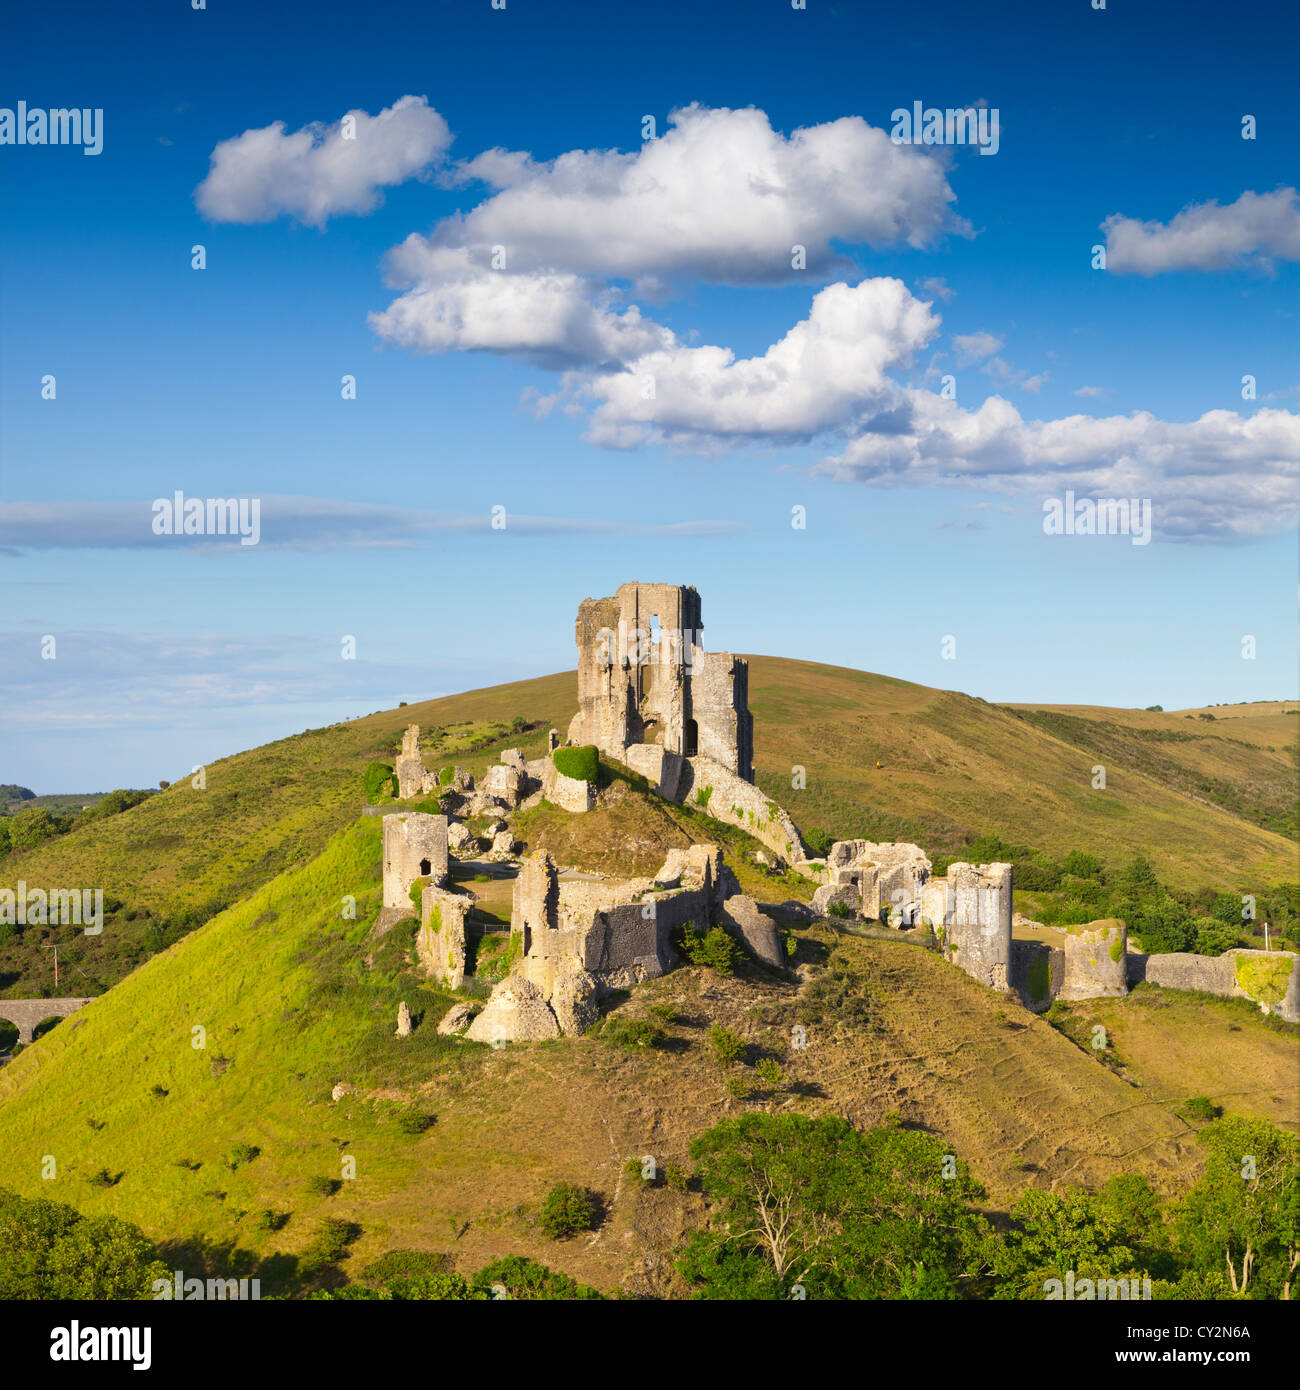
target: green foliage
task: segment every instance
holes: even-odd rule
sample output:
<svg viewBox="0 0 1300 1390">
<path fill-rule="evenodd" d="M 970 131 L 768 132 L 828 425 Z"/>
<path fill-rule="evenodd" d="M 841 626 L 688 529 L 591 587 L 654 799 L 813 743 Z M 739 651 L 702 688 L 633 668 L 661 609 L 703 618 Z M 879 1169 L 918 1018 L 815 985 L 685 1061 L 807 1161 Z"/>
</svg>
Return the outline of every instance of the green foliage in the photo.
<svg viewBox="0 0 1300 1390">
<path fill-rule="evenodd" d="M 663 1002 L 649 1005 L 646 1013 L 661 1026 L 668 1026 L 677 1022 L 678 1018 L 677 1009 L 671 1004 Z"/>
<path fill-rule="evenodd" d="M 1234 958 L 1234 969 L 1237 982 L 1251 999 L 1271 1009 L 1276 1008 L 1285 996 L 1294 962 L 1287 956 L 1238 956 Z"/>
<path fill-rule="evenodd" d="M 454 766 L 448 765 L 441 768 L 438 775 L 439 787 L 448 787 L 453 783 L 455 774 Z"/>
<path fill-rule="evenodd" d="M 723 1025 L 715 1023 L 711 1025 L 708 1034 L 708 1041 L 715 1059 L 721 1066 L 728 1067 L 742 1058 L 746 1050 L 744 1040 Z"/>
<path fill-rule="evenodd" d="M 544 1198 L 539 1216 L 539 1226 L 544 1233 L 554 1240 L 567 1239 L 583 1231 L 592 1229 L 600 1213 L 600 1199 L 589 1189 L 565 1181 L 552 1186 Z"/>
<path fill-rule="evenodd" d="M 30 850 L 43 841 L 65 833 L 72 825 L 71 817 L 57 816 L 45 807 L 34 807 L 20 811 L 6 819 L 11 848 L 16 851 Z"/>
<path fill-rule="evenodd" d="M 425 1112 L 410 1110 L 400 1114 L 397 1121 L 397 1127 L 403 1134 L 417 1136 L 424 1133 L 436 1123 L 436 1117 Z"/>
<path fill-rule="evenodd" d="M 375 804 L 382 799 L 395 794 L 393 772 L 393 766 L 379 762 L 370 762 L 363 775 L 363 784 L 368 804 Z"/>
<path fill-rule="evenodd" d="M 1207 1096 L 1196 1096 L 1188 1099 L 1183 1103 L 1182 1109 L 1190 1118 L 1204 1122 L 1210 1122 L 1220 1117 L 1222 1113 L 1222 1108 L 1211 1101 Z"/>
<path fill-rule="evenodd" d="M 603 1041 L 629 1049 L 656 1046 L 662 1039 L 662 1032 L 648 1019 L 629 1019 L 613 1013 L 602 1021 L 598 1035 Z"/>
<path fill-rule="evenodd" d="M 225 1163 L 230 1171 L 234 1171 L 258 1157 L 261 1151 L 258 1147 L 241 1143 L 233 1146 L 226 1158 Z"/>
<path fill-rule="evenodd" d="M 855 915 L 850 905 L 842 901 L 836 901 L 831 904 L 828 910 L 828 914 L 833 917 L 840 919 L 848 919 Z"/>
<path fill-rule="evenodd" d="M 675 946 L 693 965 L 710 967 L 723 976 L 731 977 L 742 954 L 737 943 L 723 927 L 715 926 L 702 934 L 693 921 L 685 923 L 674 939 Z"/>
<path fill-rule="evenodd" d="M 824 971 L 817 972 L 800 995 L 797 1010 L 798 1020 L 806 1026 L 837 1023 L 850 1028 L 867 1028 L 873 1023 L 869 987 L 865 976 L 856 971 L 844 953 L 836 951 L 831 956 Z"/>
<path fill-rule="evenodd" d="M 109 816 L 119 814 L 140 804 L 156 794 L 150 790 L 118 789 L 104 796 L 76 817 L 76 826 L 103 819 Z"/>
<path fill-rule="evenodd" d="M 556 749 L 552 755 L 552 760 L 557 772 L 572 779 L 594 784 L 598 779 L 599 769 L 598 750 L 592 744 L 575 747 L 561 747 Z"/>
<path fill-rule="evenodd" d="M 361 1279 L 372 1285 L 387 1286 L 399 1280 L 416 1280 L 447 1273 L 449 1261 L 447 1255 L 435 1252 L 398 1248 L 387 1252 L 367 1265 L 361 1272 Z"/>
<path fill-rule="evenodd" d="M 835 836 L 820 828 L 814 827 L 801 832 L 806 845 L 812 852 L 811 857 L 820 858 L 825 856 L 835 842 Z"/>
<path fill-rule="evenodd" d="M 339 1180 L 321 1176 L 314 1176 L 308 1180 L 306 1185 L 309 1193 L 323 1198 L 332 1196 L 338 1191 L 341 1185 Z"/>
<path fill-rule="evenodd" d="M 430 881 L 427 877 L 417 877 L 411 884 L 407 894 L 415 907 L 417 920 L 422 916 L 422 901 L 424 889 Z"/>
<path fill-rule="evenodd" d="M 288 1222 L 291 1214 L 263 1208 L 258 1214 L 255 1220 L 255 1225 L 258 1230 L 272 1232 L 281 1230 Z"/>
<path fill-rule="evenodd" d="M 702 808 L 707 808 L 713 792 L 713 788 L 709 785 L 705 785 L 698 789 L 696 793 L 696 804 Z"/>
<path fill-rule="evenodd" d="M 769 1087 L 774 1089 L 778 1088 L 784 1084 L 784 1072 L 778 1061 L 771 1057 L 763 1057 L 756 1062 L 755 1069 L 762 1081 Z"/>
<path fill-rule="evenodd" d="M 975 1286 L 992 1231 L 973 1207 L 984 1192 L 941 1140 L 924 1133 L 891 1127 L 859 1132 L 843 1118 L 751 1113 L 721 1123 L 693 1142 L 691 1152 L 715 1219 L 690 1237 L 677 1267 L 701 1299 L 788 1299 L 797 1284 L 808 1299 L 955 1298 Z"/>
<path fill-rule="evenodd" d="M 492 1292 L 495 1287 L 503 1288 L 510 1299 L 534 1301 L 577 1300 L 589 1301 L 604 1299 L 599 1292 L 537 1262 L 523 1257 L 509 1256 L 486 1265 L 474 1276 L 473 1287 L 489 1296 L 496 1296 Z"/>
<path fill-rule="evenodd" d="M 26 1199 L 0 1188 L 0 1300 L 84 1299 L 89 1300 L 142 1300 L 151 1298 L 154 1279 L 170 1279 L 170 1273 L 139 1228 L 113 1217 L 85 1217 L 70 1206 L 39 1199 Z"/>
<path fill-rule="evenodd" d="M 362 1233 L 361 1227 L 356 1223 L 341 1218 L 329 1217 L 321 1222 L 303 1257 L 304 1264 L 310 1269 L 337 1262 L 345 1256 L 349 1248 Z"/>
</svg>

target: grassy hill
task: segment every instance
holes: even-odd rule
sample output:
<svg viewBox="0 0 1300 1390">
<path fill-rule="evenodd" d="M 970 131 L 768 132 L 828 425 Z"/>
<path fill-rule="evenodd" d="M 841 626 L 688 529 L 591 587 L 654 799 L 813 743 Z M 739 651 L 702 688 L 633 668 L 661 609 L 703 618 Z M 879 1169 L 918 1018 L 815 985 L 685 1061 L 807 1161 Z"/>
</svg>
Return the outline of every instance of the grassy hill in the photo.
<svg viewBox="0 0 1300 1390">
<path fill-rule="evenodd" d="M 437 1037 L 434 1025 L 452 997 L 417 980 L 406 967 L 411 937 L 399 927 L 377 944 L 366 937 L 379 900 L 379 823 L 365 818 L 333 837 L 315 860 L 286 871 L 161 954 L 0 1069 L 0 1143 L 7 1186 L 137 1222 L 186 1273 L 258 1273 L 268 1291 L 293 1288 L 297 1263 L 328 1215 L 361 1228 L 345 1264 L 351 1273 L 392 1247 L 438 1251 L 462 1271 L 504 1254 L 530 1255 L 599 1288 L 659 1296 L 678 1292 L 671 1266 L 684 1232 L 701 1221 L 702 1200 L 695 1191 L 643 1190 L 624 1173 L 628 1160 L 646 1155 L 689 1166 L 688 1143 L 722 1116 L 754 1105 L 877 1123 L 892 1111 L 949 1139 L 1003 1210 L 1025 1185 L 1100 1181 L 1118 1168 L 1146 1173 L 1165 1191 L 1186 1185 L 1200 1161 L 1167 1066 L 1146 1089 L 1146 1048 L 1134 1048 L 1126 1080 L 1053 1027 L 914 944 L 860 938 L 826 925 L 800 934 L 810 984 L 754 966 L 731 979 L 688 967 L 632 992 L 619 1011 L 640 1018 L 654 1002 L 672 1012 L 662 1047 L 625 1049 L 595 1036 L 499 1049 Z M 1295 1115 L 1294 1042 L 1243 1013 L 1222 1017 L 1192 1001 L 1199 1038 L 1240 1033 L 1231 1075 L 1213 1076 L 1213 1049 L 1192 1083 L 1198 1094 L 1233 1091 L 1286 1098 L 1285 1115 Z M 607 1218 L 594 1234 L 557 1245 L 535 1223 L 543 1193 L 559 1179 L 590 1185 L 603 1195 Z M 705 1041 L 710 1023 L 722 1022 L 746 1039 L 749 1064 L 720 1069 Z M 751 1065 L 763 1053 L 781 1059 L 787 1084 L 766 1090 Z M 393 1036 L 398 1002 L 407 1000 L 419 1026 L 408 1039 Z M 1127 1043 L 1123 1002 L 1105 1002 L 1122 1056 Z M 434 1117 L 422 1133 L 405 1132 L 402 1116 Z M 807 1027 L 807 1049 L 790 1049 L 794 1023 Z M 356 921 L 341 916 L 345 895 L 358 898 Z M 747 1099 L 728 1091 L 728 1078 L 750 1083 Z M 336 1102 L 330 1092 L 341 1081 L 357 1089 Z M 42 1178 L 45 1156 L 55 1157 L 57 1177 Z M 331 1194 L 311 1189 L 312 1179 L 335 1182 Z"/>
<path fill-rule="evenodd" d="M 1141 848 L 1169 884 L 1247 891 L 1298 877 L 1297 846 L 1278 829 L 1293 824 L 1299 723 L 1294 703 L 1161 713 L 1069 707 L 992 706 L 979 699 L 854 670 L 755 655 L 750 658 L 750 703 L 754 714 L 757 780 L 808 832 L 916 841 L 933 855 L 958 853 L 973 837 L 985 835 L 1059 855 L 1081 847 L 1118 866 Z M 213 763 L 201 791 L 186 777 L 137 807 L 0 860 L 0 886 L 99 886 L 119 906 L 101 937 L 67 939 L 61 992 L 87 990 L 119 977 L 218 909 L 237 901 L 283 870 L 306 862 L 359 813 L 362 773 L 371 760 L 391 761 L 403 727 L 412 721 L 440 732 L 428 741 L 430 764 L 455 760 L 478 774 L 508 746 L 539 755 L 550 726 L 564 731 L 576 705 L 576 677 L 568 672 L 425 702 L 294 736 Z M 53 988 L 52 956 L 30 931 L 0 944 L 0 994 L 27 995 Z M 1092 767 L 1106 766 L 1106 790 L 1092 789 Z M 805 768 L 806 789 L 791 789 L 794 767 Z M 530 725 L 523 734 L 509 727 L 518 718 Z"/>
</svg>

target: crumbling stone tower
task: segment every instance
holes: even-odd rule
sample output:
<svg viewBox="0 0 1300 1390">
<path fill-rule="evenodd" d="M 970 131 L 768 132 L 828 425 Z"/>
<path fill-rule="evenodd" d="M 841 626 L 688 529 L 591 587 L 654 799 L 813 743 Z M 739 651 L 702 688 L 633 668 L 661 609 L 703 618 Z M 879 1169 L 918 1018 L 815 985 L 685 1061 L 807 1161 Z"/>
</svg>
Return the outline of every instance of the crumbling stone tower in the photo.
<svg viewBox="0 0 1300 1390">
<path fill-rule="evenodd" d="M 577 616 L 579 711 L 568 729 L 571 744 L 592 744 L 611 757 L 626 762 L 626 749 L 637 744 L 658 745 L 685 758 L 704 756 L 746 781 L 752 782 L 753 725 L 747 702 L 748 664 L 728 653 L 710 653 L 702 648 L 701 599 L 693 586 L 624 583 L 613 597 L 583 600 Z"/>
<path fill-rule="evenodd" d="M 434 886 L 442 884 L 448 874 L 449 858 L 446 816 L 412 812 L 384 815 L 383 820 L 383 906 L 388 909 L 413 910 L 409 894 L 412 885 L 417 878 L 428 878 Z"/>
</svg>

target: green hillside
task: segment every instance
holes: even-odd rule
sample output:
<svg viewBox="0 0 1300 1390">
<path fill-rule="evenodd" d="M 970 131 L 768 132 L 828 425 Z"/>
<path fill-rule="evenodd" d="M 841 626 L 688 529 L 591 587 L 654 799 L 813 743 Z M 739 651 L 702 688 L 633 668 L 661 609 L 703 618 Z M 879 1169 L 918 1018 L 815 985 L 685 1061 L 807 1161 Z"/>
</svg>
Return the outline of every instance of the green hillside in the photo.
<svg viewBox="0 0 1300 1390">
<path fill-rule="evenodd" d="M 1192 713 L 990 706 L 981 700 L 864 672 L 761 656 L 749 658 L 758 782 L 789 809 L 804 832 L 916 841 L 933 855 L 954 855 L 980 835 L 1058 855 L 1081 847 L 1117 867 L 1141 849 L 1171 886 L 1253 892 L 1298 877 L 1296 844 L 1278 831 L 1294 821 L 1298 721 L 1293 706 L 1239 706 Z M 537 756 L 551 727 L 564 731 L 576 705 L 575 675 L 564 673 L 430 701 L 287 738 L 210 764 L 201 791 L 186 776 L 142 804 L 0 860 L 0 886 L 101 886 L 115 913 L 101 937 L 61 936 L 61 993 L 99 989 L 282 871 L 309 860 L 360 812 L 362 772 L 371 760 L 391 760 L 404 725 L 416 721 L 428 732 L 429 762 L 456 761 L 478 774 L 510 745 Z M 25 996 L 53 990 L 52 952 L 41 949 L 42 932 L 29 930 L 0 941 L 0 995 Z M 1106 766 L 1106 790 L 1092 789 L 1092 767 Z M 805 768 L 806 788 L 793 790 L 794 767 Z"/>
<path fill-rule="evenodd" d="M 679 1292 L 671 1266 L 683 1235 L 702 1220 L 702 1198 L 693 1189 L 648 1191 L 626 1180 L 627 1160 L 649 1155 L 689 1166 L 688 1143 L 724 1115 L 746 1109 L 746 1085 L 761 1086 L 751 1061 L 720 1069 L 707 1042 L 709 1025 L 720 1022 L 786 1069 L 779 1093 L 755 1102 L 872 1125 L 892 1113 L 950 1139 L 1002 1209 L 1025 1185 L 1100 1181 L 1119 1168 L 1145 1173 L 1164 1191 L 1190 1183 L 1202 1161 L 1167 1077 L 1148 1095 L 1137 1057 L 1128 1058 L 1122 1001 L 1113 1027 L 1128 1080 L 1052 1027 L 915 944 L 859 938 L 827 925 L 800 933 L 810 986 L 752 965 L 732 979 L 689 966 L 636 990 L 618 1011 L 643 1020 L 653 1004 L 665 1036 L 660 1047 L 626 1047 L 592 1036 L 498 1049 L 437 1037 L 434 1026 L 451 997 L 420 982 L 408 968 L 410 929 L 367 940 L 379 896 L 379 823 L 365 818 L 333 838 L 317 859 L 283 874 L 152 960 L 0 1069 L 0 1149 L 11 1188 L 137 1222 L 185 1272 L 259 1274 L 269 1291 L 296 1287 L 297 1263 L 329 1216 L 357 1225 L 348 1273 L 396 1246 L 437 1252 L 462 1271 L 503 1255 L 529 1255 L 599 1288 L 659 1296 Z M 1209 1001 L 1184 1023 L 1203 1040 L 1249 1030 L 1232 1078 L 1197 1075 L 1199 1089 L 1276 1096 L 1284 1114 L 1294 1114 L 1293 1041 L 1223 1001 Z M 544 1193 L 562 1179 L 599 1191 L 608 1213 L 597 1238 L 555 1244 L 536 1226 Z M 408 1039 L 394 1037 L 398 1001 L 407 1000 L 418 1026 Z M 789 1047 L 795 1021 L 808 1027 L 807 1049 Z M 341 914 L 346 895 L 358 898 L 355 921 Z M 357 1089 L 334 1102 L 337 1082 Z"/>
</svg>

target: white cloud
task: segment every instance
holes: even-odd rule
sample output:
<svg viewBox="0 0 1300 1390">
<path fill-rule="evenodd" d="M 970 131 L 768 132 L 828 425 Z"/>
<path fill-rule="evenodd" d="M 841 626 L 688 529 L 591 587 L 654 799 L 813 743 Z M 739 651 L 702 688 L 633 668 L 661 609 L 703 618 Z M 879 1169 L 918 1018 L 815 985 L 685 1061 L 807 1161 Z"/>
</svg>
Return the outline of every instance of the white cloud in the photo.
<svg viewBox="0 0 1300 1390">
<path fill-rule="evenodd" d="M 1100 224 L 1107 237 L 1107 268 L 1114 272 L 1150 275 L 1179 270 L 1209 271 L 1248 266 L 1270 271 L 1275 260 L 1300 260 L 1300 193 L 1288 186 L 1262 195 L 1248 190 L 1228 206 L 1212 201 L 1183 208 L 1168 225 L 1156 221 L 1142 222 L 1116 213 Z"/>
<path fill-rule="evenodd" d="M 920 288 L 924 293 L 932 295 L 944 302 L 948 301 L 955 297 L 956 293 L 942 277 L 927 277 L 920 282 Z"/>
<path fill-rule="evenodd" d="M 407 95 L 373 117 L 356 109 L 334 124 L 312 123 L 290 134 L 281 120 L 219 143 L 213 151 L 209 173 L 194 193 L 200 211 L 215 221 L 245 223 L 265 222 L 286 214 L 312 226 L 323 226 L 329 217 L 370 212 L 383 199 L 379 190 L 421 174 L 443 157 L 452 140 L 446 121 L 423 97 Z M 345 121 L 354 138 L 345 138 Z"/>
<path fill-rule="evenodd" d="M 1050 380 L 1050 372 L 1044 372 L 1023 379 L 1018 383 L 1021 390 L 1037 394 L 1045 383 Z"/>
<path fill-rule="evenodd" d="M 712 109 L 693 104 L 671 113 L 669 130 L 633 152 L 575 150 L 543 163 L 524 153 L 492 150 L 458 167 L 462 181 L 482 180 L 498 191 L 470 211 L 440 224 L 424 242 L 429 247 L 506 248 L 512 271 L 556 271 L 629 279 L 689 275 L 724 283 L 779 282 L 804 273 L 792 269 L 792 246 L 804 246 L 809 273 L 825 275 L 844 268 L 833 242 L 925 247 L 948 231 L 966 234 L 968 226 L 949 211 L 954 196 L 946 180 L 943 156 L 929 149 L 894 144 L 887 133 L 855 116 L 780 134 L 760 109 Z"/>
<path fill-rule="evenodd" d="M 624 362 L 676 342 L 671 331 L 644 317 L 635 305 L 618 310 L 616 298 L 568 272 L 512 274 L 473 264 L 467 253 L 404 246 L 389 257 L 389 273 L 414 277 L 412 287 L 382 311 L 368 316 L 372 331 L 389 343 L 423 352 L 484 350 L 526 356 L 553 367 L 585 362 L 599 366 Z"/>
<path fill-rule="evenodd" d="M 1099 397 L 1104 394 L 1103 388 L 1096 386 L 1085 385 L 1074 390 L 1073 394 L 1078 397 L 1084 398 Z"/>
<path fill-rule="evenodd" d="M 852 287 L 841 282 L 825 288 L 814 297 L 809 315 L 761 356 L 740 360 L 727 348 L 674 346 L 641 356 L 626 371 L 598 376 L 584 386 L 600 402 L 591 419 L 589 440 L 612 447 L 628 447 L 651 440 L 698 445 L 731 438 L 803 439 L 848 423 L 866 410 L 882 406 L 896 390 L 885 369 L 908 360 L 938 332 L 939 319 L 896 278 L 874 278 Z"/>
<path fill-rule="evenodd" d="M 908 390 L 906 413 L 895 409 L 872 430 L 871 424 L 836 457 L 824 460 L 814 471 L 844 480 L 878 485 L 961 487 L 1051 497 L 1070 487 L 1087 496 L 1152 498 L 1160 533 L 1177 538 L 1219 539 L 1261 534 L 1294 522 L 1300 510 L 1300 415 L 1264 408 L 1247 417 L 1218 409 L 1187 423 L 1163 421 L 1146 412 L 1101 418 L 1079 415 L 1045 421 L 1025 421 L 1010 403 L 994 395 L 973 412 L 927 391 Z"/>
<path fill-rule="evenodd" d="M 987 332 L 980 331 L 972 334 L 955 336 L 953 340 L 959 366 L 967 366 L 988 358 L 1003 346 L 1003 340 Z"/>
</svg>

